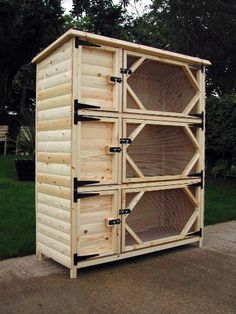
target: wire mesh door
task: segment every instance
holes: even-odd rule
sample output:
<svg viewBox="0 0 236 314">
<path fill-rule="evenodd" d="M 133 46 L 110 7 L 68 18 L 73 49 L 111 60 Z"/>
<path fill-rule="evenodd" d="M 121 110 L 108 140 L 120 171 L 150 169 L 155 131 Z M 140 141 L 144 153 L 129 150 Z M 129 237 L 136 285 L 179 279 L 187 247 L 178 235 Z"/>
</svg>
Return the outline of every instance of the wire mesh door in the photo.
<svg viewBox="0 0 236 314">
<path fill-rule="evenodd" d="M 198 113 L 197 110 L 200 97 L 200 79 L 201 71 L 185 64 L 147 55 L 126 51 L 125 50 L 123 63 L 126 70 L 123 76 L 124 85 L 123 102 L 123 108 L 124 112 L 141 113 L 181 116 L 186 116 Z"/>
<path fill-rule="evenodd" d="M 196 168 L 198 164 L 200 155 L 199 150 L 199 143 L 196 135 L 199 131 L 195 128 L 183 123 L 172 123 L 170 126 L 168 123 L 148 120 L 123 119 L 123 137 L 129 139 L 129 142 L 123 144 L 123 183 L 134 182 L 139 182 L 159 180 L 180 179 L 186 178 L 196 172 Z"/>
<path fill-rule="evenodd" d="M 126 208 L 130 213 L 122 216 L 122 250 L 127 251 L 183 239 L 196 233 L 199 228 L 199 221 L 200 215 L 198 187 L 183 185 L 178 185 L 174 186 L 169 186 L 129 189 L 123 189 L 123 201 L 122 208 Z"/>
</svg>

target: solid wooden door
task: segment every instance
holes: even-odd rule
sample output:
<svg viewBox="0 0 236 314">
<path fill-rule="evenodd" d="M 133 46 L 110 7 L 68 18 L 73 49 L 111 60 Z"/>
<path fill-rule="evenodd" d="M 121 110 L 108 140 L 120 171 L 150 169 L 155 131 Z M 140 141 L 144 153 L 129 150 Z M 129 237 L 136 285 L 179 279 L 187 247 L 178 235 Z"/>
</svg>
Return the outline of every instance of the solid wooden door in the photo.
<svg viewBox="0 0 236 314">
<path fill-rule="evenodd" d="M 121 102 L 121 91 L 122 85 L 119 79 L 121 75 L 120 70 L 122 59 L 122 50 L 105 46 L 94 46 L 78 45 L 78 77 L 76 77 L 77 81 L 78 95 L 79 109 L 87 109 L 107 111 L 119 111 Z"/>
<path fill-rule="evenodd" d="M 120 133 L 119 118 L 96 117 L 87 115 L 85 116 L 80 116 L 81 121 L 78 122 L 78 127 L 77 131 L 78 135 L 78 163 L 77 178 L 81 183 L 81 185 L 86 185 L 86 182 L 93 184 L 118 184 L 120 173 L 121 150 L 120 145 Z"/>
<path fill-rule="evenodd" d="M 83 192 L 79 188 L 78 195 L 78 220 L 79 224 L 77 226 L 77 248 L 79 256 L 85 256 L 94 255 L 94 257 L 99 257 L 117 253 L 118 243 L 117 231 L 120 225 L 117 221 L 118 217 L 118 190 L 95 190 L 95 191 L 83 189 Z M 117 222 L 114 225 L 109 221 Z"/>
</svg>

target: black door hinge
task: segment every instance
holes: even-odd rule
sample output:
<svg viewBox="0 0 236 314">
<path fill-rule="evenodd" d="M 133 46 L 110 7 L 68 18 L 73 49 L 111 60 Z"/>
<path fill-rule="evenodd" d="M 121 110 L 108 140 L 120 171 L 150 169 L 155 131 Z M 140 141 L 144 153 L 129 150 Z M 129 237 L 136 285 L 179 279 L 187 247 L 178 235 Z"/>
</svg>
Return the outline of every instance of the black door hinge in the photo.
<svg viewBox="0 0 236 314">
<path fill-rule="evenodd" d="M 108 221 L 108 225 L 112 226 L 118 224 L 122 223 L 121 222 L 121 219 L 112 219 Z"/>
<path fill-rule="evenodd" d="M 109 150 L 110 152 L 115 153 L 119 153 L 123 150 L 119 147 L 110 147 Z"/>
<path fill-rule="evenodd" d="M 191 233 L 190 233 L 186 236 L 200 236 L 198 237 L 202 238 L 203 232 L 202 233 L 202 228 L 199 229 L 201 230 Z"/>
<path fill-rule="evenodd" d="M 84 109 L 80 106 L 82 105 L 83 106 L 86 104 L 80 104 L 76 98 L 74 101 L 74 123 L 75 125 L 78 124 L 79 121 L 89 121 L 98 120 L 98 121 L 101 119 L 89 116 L 79 115 L 78 112 L 79 109 Z M 91 106 L 88 108 L 96 108 L 98 109 L 99 107 L 91 105 L 92 106 L 88 105 L 85 105 L 87 106 Z"/>
<path fill-rule="evenodd" d="M 74 179 L 74 189 L 76 189 L 83 186 L 88 185 L 100 183 L 100 181 L 86 180 L 78 180 L 76 176 Z"/>
<path fill-rule="evenodd" d="M 127 208 L 128 209 L 120 209 L 119 211 L 119 215 L 123 215 L 128 214 L 131 212 L 131 209 Z"/>
<path fill-rule="evenodd" d="M 75 40 L 75 48 L 78 48 L 80 46 L 85 46 L 96 47 L 100 47 L 102 46 L 94 43 L 93 43 L 83 40 L 82 40 L 78 37 L 76 37 Z"/>
<path fill-rule="evenodd" d="M 202 180 L 201 181 L 196 183 L 190 184 L 188 185 L 191 186 L 201 187 L 202 190 L 203 188 L 203 178 L 204 180 L 203 170 L 200 170 L 202 171 L 198 173 L 194 173 L 187 175 L 190 177 L 198 177 Z"/>
<path fill-rule="evenodd" d="M 132 74 L 132 70 L 127 68 L 120 68 L 120 73 L 130 75 Z"/>
<path fill-rule="evenodd" d="M 120 138 L 120 144 L 131 144 L 132 140 L 129 138 Z"/>
<path fill-rule="evenodd" d="M 99 256 L 99 254 L 94 254 L 86 255 L 78 256 L 78 254 L 74 254 L 73 258 L 73 262 L 75 262 L 72 264 L 76 265 L 80 262 L 84 260 L 85 260 L 95 257 Z"/>
<path fill-rule="evenodd" d="M 195 70 L 201 70 L 202 74 L 204 71 L 204 65 L 202 64 L 189 64 L 189 67 Z"/>
<path fill-rule="evenodd" d="M 111 76 L 110 79 L 110 81 L 117 83 L 121 83 L 122 81 L 123 80 L 119 77 Z"/>
<path fill-rule="evenodd" d="M 83 109 L 100 109 L 100 106 L 93 105 L 81 103 L 78 102 L 78 99 L 75 99 L 74 102 L 74 107 L 76 111 Z"/>
<path fill-rule="evenodd" d="M 188 125 L 191 127 L 197 127 L 202 129 L 203 131 L 204 129 L 204 125 L 203 121 L 200 123 L 193 123 Z"/>
<path fill-rule="evenodd" d="M 202 111 L 201 113 L 191 114 L 189 115 L 202 119 L 203 122 L 204 118 L 204 112 Z"/>
</svg>

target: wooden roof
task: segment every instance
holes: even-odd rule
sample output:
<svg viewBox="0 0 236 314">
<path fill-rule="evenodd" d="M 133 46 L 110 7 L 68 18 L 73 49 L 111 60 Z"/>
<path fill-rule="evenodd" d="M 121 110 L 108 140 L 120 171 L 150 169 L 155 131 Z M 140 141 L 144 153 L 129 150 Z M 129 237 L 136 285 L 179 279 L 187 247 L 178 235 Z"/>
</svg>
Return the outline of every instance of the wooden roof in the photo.
<svg viewBox="0 0 236 314">
<path fill-rule="evenodd" d="M 37 63 L 44 59 L 48 55 L 54 50 L 65 42 L 69 39 L 73 37 L 78 37 L 82 40 L 99 44 L 103 45 L 107 45 L 112 47 L 121 48 L 137 52 L 148 54 L 162 58 L 166 58 L 182 62 L 190 63 L 194 64 L 198 64 L 211 65 L 210 61 L 203 59 L 194 57 L 165 50 L 151 47 L 130 42 L 103 36 L 81 31 L 73 29 L 70 29 L 45 49 L 36 56 L 32 61 L 33 63 Z"/>
</svg>

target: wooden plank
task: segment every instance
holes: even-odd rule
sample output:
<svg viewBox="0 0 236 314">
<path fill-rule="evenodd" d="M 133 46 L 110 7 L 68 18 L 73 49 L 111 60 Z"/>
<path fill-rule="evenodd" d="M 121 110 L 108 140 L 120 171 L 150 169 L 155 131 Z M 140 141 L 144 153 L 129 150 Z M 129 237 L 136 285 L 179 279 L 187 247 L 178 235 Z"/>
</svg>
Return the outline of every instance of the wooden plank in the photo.
<svg viewBox="0 0 236 314">
<path fill-rule="evenodd" d="M 70 268 L 71 260 L 71 258 L 60 253 L 58 251 L 51 248 L 46 245 L 39 242 L 38 245 L 38 251 L 45 255 L 46 256 L 65 266 L 66 267 Z"/>
<path fill-rule="evenodd" d="M 141 178 L 145 178 L 145 177 L 142 172 L 136 165 L 132 159 L 128 154 L 127 151 L 125 155 L 126 160 L 130 165 L 138 176 Z"/>
<path fill-rule="evenodd" d="M 194 88 L 197 91 L 199 91 L 199 86 L 197 80 L 196 80 L 188 66 L 185 66 L 181 68 L 183 69 L 183 70 L 186 75 Z"/>
<path fill-rule="evenodd" d="M 39 111 L 38 114 L 38 121 L 44 121 L 66 118 L 70 118 L 71 116 L 71 106 L 66 106 L 64 107 L 60 107 L 44 110 Z"/>
<path fill-rule="evenodd" d="M 59 164 L 63 164 L 70 165 L 71 159 L 71 154 L 67 153 L 50 153 L 38 152 L 37 155 L 37 161 L 43 163 L 50 164 L 48 163 Z"/>
<path fill-rule="evenodd" d="M 63 119 L 58 119 L 46 121 L 38 121 L 38 131 L 42 131 L 59 130 L 70 129 L 71 125 L 71 118 L 61 118 Z"/>
<path fill-rule="evenodd" d="M 38 100 L 37 103 L 37 109 L 38 111 L 43 110 L 54 108 L 58 108 L 68 106 L 71 104 L 71 94 L 69 93 L 67 94 L 61 95 L 49 98 L 45 98 L 44 100 Z M 68 92 L 70 92 L 69 89 Z"/>
<path fill-rule="evenodd" d="M 126 83 L 126 87 L 127 91 L 136 103 L 141 110 L 146 110 L 144 106 L 139 99 L 132 89 L 128 83 Z"/>
<path fill-rule="evenodd" d="M 42 183 L 54 185 L 64 187 L 70 188 L 71 186 L 70 177 L 66 176 L 62 176 L 42 173 L 38 172 L 38 183 Z"/>
<path fill-rule="evenodd" d="M 199 210 L 197 209 L 196 209 L 191 216 L 186 224 L 182 230 L 180 234 L 184 236 L 186 236 L 193 224 L 196 220 L 199 214 Z"/>
<path fill-rule="evenodd" d="M 37 137 L 38 141 L 50 142 L 63 141 L 70 141 L 71 139 L 71 130 L 67 130 L 69 129 L 65 130 L 61 130 L 49 131 L 45 131 L 37 132 Z"/>
<path fill-rule="evenodd" d="M 134 232 L 129 226 L 126 222 L 125 228 L 128 232 L 135 240 L 137 243 L 142 244 L 143 242 Z"/>
<path fill-rule="evenodd" d="M 69 199 L 71 198 L 71 190 L 70 188 L 66 188 L 61 186 L 52 185 L 43 183 L 38 183 L 38 192 L 41 193 L 50 195 L 62 198 Z"/>
<path fill-rule="evenodd" d="M 70 211 L 71 203 L 70 201 L 66 199 L 53 196 L 45 194 L 39 192 L 38 194 L 37 192 L 37 196 L 36 198 L 38 202 L 46 205 L 54 207 L 68 211 Z"/>
<path fill-rule="evenodd" d="M 128 208 L 132 211 L 137 204 L 144 194 L 144 191 L 140 191 L 132 200 L 128 205 L 127 208 Z"/>
<path fill-rule="evenodd" d="M 59 220 L 62 220 L 66 222 L 70 222 L 70 212 L 66 210 L 60 208 L 54 207 L 40 203 L 39 201 L 38 204 L 38 212 L 42 213 L 53 218 L 55 218 Z"/>
</svg>

